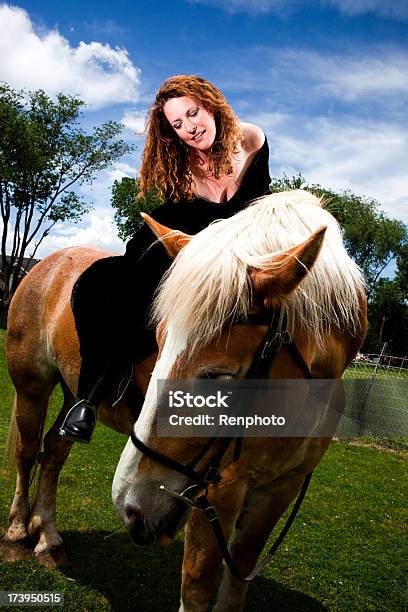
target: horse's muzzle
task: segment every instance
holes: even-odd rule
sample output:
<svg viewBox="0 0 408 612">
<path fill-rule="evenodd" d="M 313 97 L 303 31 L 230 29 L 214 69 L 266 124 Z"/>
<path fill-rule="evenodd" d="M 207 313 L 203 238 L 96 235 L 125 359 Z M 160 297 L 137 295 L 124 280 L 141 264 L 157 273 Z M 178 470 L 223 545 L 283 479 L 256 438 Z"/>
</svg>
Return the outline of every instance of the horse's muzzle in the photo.
<svg viewBox="0 0 408 612">
<path fill-rule="evenodd" d="M 124 509 L 125 513 L 124 523 L 134 543 L 141 546 L 144 546 L 156 543 L 161 547 L 165 547 L 169 545 L 177 533 L 185 523 L 189 514 L 188 510 L 184 504 L 178 503 L 175 504 L 172 512 L 168 514 L 165 521 L 160 522 L 158 526 L 154 528 L 149 526 L 147 521 L 140 509 L 130 504 L 126 504 Z"/>
<path fill-rule="evenodd" d="M 125 521 L 124 519 L 125 526 L 135 544 L 143 546 L 154 543 L 156 537 L 154 532 L 149 531 L 146 527 L 141 511 L 130 505 L 125 505 Z"/>
</svg>

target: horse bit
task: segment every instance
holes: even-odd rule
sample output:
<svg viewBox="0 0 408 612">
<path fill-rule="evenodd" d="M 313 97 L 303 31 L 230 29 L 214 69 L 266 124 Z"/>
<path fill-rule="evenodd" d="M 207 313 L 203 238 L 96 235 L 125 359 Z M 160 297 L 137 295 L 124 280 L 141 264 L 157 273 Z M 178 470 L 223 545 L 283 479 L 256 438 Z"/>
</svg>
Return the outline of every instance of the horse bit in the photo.
<svg viewBox="0 0 408 612">
<path fill-rule="evenodd" d="M 242 576 L 238 570 L 230 554 L 216 510 L 210 503 L 207 497 L 208 485 L 215 485 L 221 481 L 221 460 L 234 439 L 235 445 L 233 453 L 233 461 L 237 461 L 240 456 L 243 437 L 225 438 L 212 437 L 198 454 L 186 464 L 182 464 L 164 454 L 149 447 L 137 437 L 132 429 L 130 437 L 134 446 L 146 456 L 155 461 L 181 474 L 194 482 L 181 492 L 173 491 L 160 484 L 160 489 L 179 501 L 203 512 L 211 524 L 221 552 L 226 564 L 234 577 L 242 582 L 251 582 L 265 567 L 282 542 L 293 522 L 304 498 L 313 472 L 306 475 L 300 491 L 290 514 L 280 534 L 264 557 L 247 576 Z M 312 378 L 311 372 L 288 331 L 279 332 L 279 310 L 274 310 L 271 317 L 269 313 L 255 314 L 250 314 L 244 319 L 234 319 L 231 324 L 254 325 L 268 325 L 268 330 L 264 339 L 257 351 L 245 379 L 259 379 L 266 378 L 269 371 L 283 344 L 285 344 L 295 362 L 301 367 L 307 380 Z M 203 475 L 194 469 L 211 447 L 217 440 L 221 440 L 220 449 L 208 464 Z M 194 499 L 195 494 L 203 488 L 205 493 Z M 282 323 L 286 324 L 286 316 Z"/>
</svg>

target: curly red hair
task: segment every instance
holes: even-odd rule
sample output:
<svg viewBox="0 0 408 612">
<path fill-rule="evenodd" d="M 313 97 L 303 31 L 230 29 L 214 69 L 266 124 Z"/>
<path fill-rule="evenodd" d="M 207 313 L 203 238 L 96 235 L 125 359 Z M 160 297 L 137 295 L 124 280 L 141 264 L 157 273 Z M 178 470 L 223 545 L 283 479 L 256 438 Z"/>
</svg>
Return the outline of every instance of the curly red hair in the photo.
<svg viewBox="0 0 408 612">
<path fill-rule="evenodd" d="M 209 154 L 209 167 L 212 174 L 216 179 L 232 172 L 232 159 L 243 136 L 239 122 L 231 107 L 221 92 L 208 81 L 198 76 L 179 75 L 168 78 L 157 92 L 156 99 L 150 110 L 146 125 L 147 136 L 142 157 L 142 164 L 139 181 L 140 197 L 145 197 L 154 188 L 160 199 L 170 199 L 175 202 L 185 199 L 192 199 L 194 195 L 192 188 L 192 178 L 189 147 L 178 137 L 163 113 L 163 105 L 171 98 L 190 96 L 200 101 L 206 110 L 214 116 L 216 127 L 216 137 Z"/>
</svg>

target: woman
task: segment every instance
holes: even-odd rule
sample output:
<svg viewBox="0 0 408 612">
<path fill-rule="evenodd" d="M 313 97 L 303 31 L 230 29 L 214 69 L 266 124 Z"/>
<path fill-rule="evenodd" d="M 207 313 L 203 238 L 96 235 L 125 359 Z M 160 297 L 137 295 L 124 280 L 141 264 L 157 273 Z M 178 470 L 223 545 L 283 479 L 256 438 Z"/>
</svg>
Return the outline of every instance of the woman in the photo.
<svg viewBox="0 0 408 612">
<path fill-rule="evenodd" d="M 229 217 L 241 210 L 249 201 L 268 192 L 270 180 L 268 166 L 268 146 L 263 132 L 255 125 L 239 122 L 221 92 L 213 85 L 201 77 L 180 75 L 167 79 L 159 90 L 149 115 L 140 176 L 141 197 L 154 188 L 165 202 L 150 214 L 157 221 L 171 228 L 195 235 L 215 219 Z M 157 350 L 154 333 L 148 326 L 147 314 L 155 289 L 171 262 L 161 244 L 154 244 L 155 238 L 148 227 L 144 226 L 129 242 L 124 256 L 99 260 L 83 273 L 74 287 L 72 303 L 81 350 L 82 361 L 76 403 L 68 413 L 60 430 L 61 435 L 73 441 L 89 442 L 95 423 L 96 407 L 113 381 L 115 373 L 121 372 L 126 364 L 137 363 Z M 114 280 L 114 288 L 106 295 L 106 278 Z"/>
</svg>

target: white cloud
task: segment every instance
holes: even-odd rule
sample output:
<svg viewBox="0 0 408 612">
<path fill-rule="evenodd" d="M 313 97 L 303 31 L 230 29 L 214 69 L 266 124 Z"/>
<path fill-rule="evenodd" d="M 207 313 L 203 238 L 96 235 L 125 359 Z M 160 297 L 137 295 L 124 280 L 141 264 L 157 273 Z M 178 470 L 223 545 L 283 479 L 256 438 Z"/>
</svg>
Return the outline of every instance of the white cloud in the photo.
<svg viewBox="0 0 408 612">
<path fill-rule="evenodd" d="M 249 116 L 243 114 L 238 118 L 243 121 L 252 121 L 261 127 L 266 132 L 272 133 L 276 129 L 279 131 L 282 126 L 293 119 L 290 114 L 275 112 L 259 111 L 261 112 L 257 112 L 255 116 L 253 115 Z"/>
<path fill-rule="evenodd" d="M 75 225 L 57 224 L 53 229 L 50 235 L 46 237 L 39 247 L 35 255 L 36 259 L 41 259 L 55 251 L 64 248 L 74 246 L 87 246 L 115 253 L 123 253 L 125 248 L 122 240 L 118 237 L 116 225 L 113 219 L 113 212 L 109 210 L 98 208 L 84 219 L 81 226 Z M 14 233 L 14 227 L 9 222 L 6 248 L 7 254 L 11 253 Z M 26 251 L 25 256 L 29 257 L 33 250 L 29 247 Z"/>
<path fill-rule="evenodd" d="M 108 182 L 111 186 L 114 180 L 119 180 L 124 177 L 135 178 L 137 172 L 135 168 L 129 164 L 124 162 L 117 162 L 111 169 L 106 171 Z"/>
<path fill-rule="evenodd" d="M 338 54 L 324 55 L 305 50 L 284 50 L 277 54 L 277 59 L 276 67 L 278 71 L 298 76 L 304 79 L 313 79 L 311 84 L 317 94 L 325 93 L 348 101 L 354 101 L 363 97 L 373 97 L 379 94 L 386 97 L 404 94 L 408 94 L 408 55 L 405 51 L 393 49 L 382 49 L 378 49 L 357 54 Z"/>
<path fill-rule="evenodd" d="M 299 116 L 282 116 L 279 123 L 276 114 L 272 114 L 269 121 L 267 112 L 248 118 L 263 127 L 267 133 L 270 147 L 270 162 L 272 176 L 280 177 L 284 171 L 290 176 L 301 172 L 308 183 L 318 183 L 325 187 L 337 190 L 349 189 L 356 194 L 371 197 L 379 201 L 387 215 L 408 222 L 408 176 L 406 170 L 406 160 L 408 156 L 408 129 L 392 123 L 378 123 L 373 120 L 360 121 L 353 119 L 316 117 L 302 120 Z"/>
<path fill-rule="evenodd" d="M 112 213 L 107 213 L 103 210 L 96 210 L 87 217 L 88 224 L 84 227 L 60 225 L 55 226 L 51 235 L 46 238 L 39 249 L 37 256 L 42 258 L 55 251 L 62 248 L 74 246 L 88 246 L 107 251 L 122 253 L 124 252 L 124 243 L 118 238 L 116 226 L 114 222 Z"/>
<path fill-rule="evenodd" d="M 380 106 L 388 113 L 396 108 L 405 113 L 405 106 L 408 101 L 408 52 L 405 46 L 379 43 L 344 49 L 339 44 L 330 51 L 317 51 L 297 46 L 276 47 L 267 45 L 259 45 L 205 52 L 202 62 L 216 65 L 216 78 L 229 98 L 233 94 L 241 104 L 245 97 L 249 103 L 256 96 L 262 105 L 261 96 L 268 96 L 268 104 L 272 104 L 275 109 L 285 111 L 297 107 L 333 104 L 344 106 L 345 101 L 349 105 L 359 101 Z M 360 113 L 367 110 L 367 106 L 350 106 L 353 112 Z"/>
<path fill-rule="evenodd" d="M 408 19 L 408 4 L 407 0 L 323 0 L 323 4 L 327 4 L 338 9 L 341 13 L 352 16 L 364 13 L 374 13 L 384 17 L 388 17 L 396 19 Z"/>
<path fill-rule="evenodd" d="M 298 9 L 303 9 L 308 6 L 312 7 L 329 6 L 334 8 L 344 15 L 351 16 L 368 13 L 373 13 L 381 17 L 385 17 L 404 20 L 408 18 L 408 4 L 407 0 L 186 0 L 193 4 L 203 4 L 216 7 L 228 13 L 233 14 L 243 12 L 253 15 L 265 15 L 270 13 L 274 13 L 281 16 L 286 16 Z"/>
<path fill-rule="evenodd" d="M 130 110 L 125 113 L 121 120 L 125 127 L 129 129 L 133 132 L 139 133 L 144 131 L 145 127 L 145 123 L 147 118 L 148 110 Z"/>
<path fill-rule="evenodd" d="M 131 61 L 126 50 L 95 42 L 80 42 L 77 47 L 71 47 L 68 40 L 55 29 L 47 31 L 36 28 L 25 10 L 14 6 L 3 4 L 0 8 L 0 79 L 18 88 L 36 89 L 41 88 L 51 95 L 62 92 L 78 96 L 95 109 L 116 103 L 133 102 L 138 99 L 140 78 L 140 70 Z"/>
<path fill-rule="evenodd" d="M 274 12 L 280 15 L 286 15 L 291 12 L 296 7 L 301 4 L 301 0 L 186 0 L 193 4 L 203 4 L 213 6 L 232 14 L 243 12 L 253 15 L 263 15 Z"/>
<path fill-rule="evenodd" d="M 113 20 L 109 18 L 105 19 L 95 19 L 90 22 L 83 24 L 88 28 L 98 33 L 102 33 L 106 35 L 122 35 L 126 33 L 126 28 L 121 26 Z"/>
</svg>

